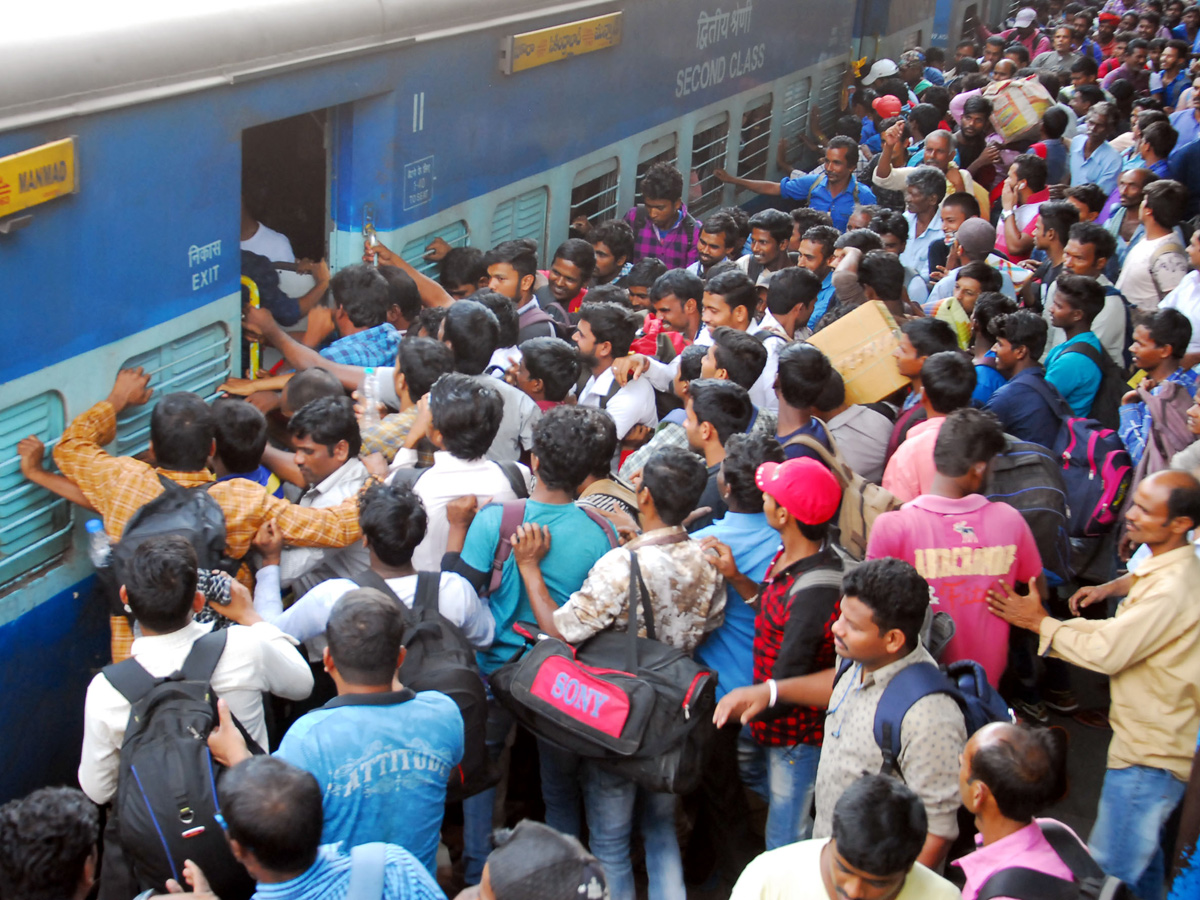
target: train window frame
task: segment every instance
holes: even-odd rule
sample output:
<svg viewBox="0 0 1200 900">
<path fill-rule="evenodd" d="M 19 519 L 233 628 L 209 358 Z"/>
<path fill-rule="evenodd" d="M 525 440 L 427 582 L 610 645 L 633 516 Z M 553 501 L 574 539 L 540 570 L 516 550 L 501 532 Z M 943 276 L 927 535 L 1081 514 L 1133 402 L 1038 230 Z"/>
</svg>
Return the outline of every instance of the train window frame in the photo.
<svg viewBox="0 0 1200 900">
<path fill-rule="evenodd" d="M 774 93 L 769 91 L 750 100 L 743 107 L 737 152 L 737 173 L 739 177 L 757 180 L 766 180 L 772 167 L 771 148 L 771 133 L 774 123 Z M 765 118 L 746 123 L 746 116 L 763 108 L 767 109 Z M 756 134 L 747 139 L 747 133 L 756 128 L 760 129 Z M 747 149 L 752 143 L 756 146 L 747 154 Z M 766 130 L 760 130 L 764 124 Z"/>
<path fill-rule="evenodd" d="M 116 438 L 113 445 L 113 456 L 135 456 L 149 448 L 151 414 L 158 397 L 175 391 L 192 391 L 210 403 L 220 395 L 217 389 L 233 372 L 233 336 L 227 323 L 218 320 L 128 358 L 119 368 L 124 369 L 142 367 L 150 376 L 149 386 L 154 392 L 150 403 L 127 408 L 117 418 Z"/>
<path fill-rule="evenodd" d="M 639 151 L 637 167 L 635 171 L 634 206 L 641 205 L 643 198 L 641 191 L 641 185 L 646 173 L 652 165 L 662 162 L 666 162 L 678 167 L 679 142 L 677 132 L 672 131 L 644 144 Z"/>
<path fill-rule="evenodd" d="M 504 241 L 519 239 L 534 239 L 540 248 L 545 245 L 549 213 L 550 192 L 546 185 L 540 185 L 498 203 L 493 212 L 491 223 L 491 237 L 490 246 L 494 247 Z M 531 214 L 538 223 L 536 230 L 527 224 L 522 226 L 522 219 L 530 220 Z M 498 221 L 503 227 L 498 227 Z"/>
<path fill-rule="evenodd" d="M 685 182 L 685 194 L 689 199 L 687 211 L 697 219 L 724 205 L 725 184 L 717 179 L 711 172 L 718 168 L 726 168 L 729 154 L 728 142 L 729 136 L 730 116 L 728 111 L 721 111 L 701 121 L 693 131 L 691 143 L 690 166 Z M 720 146 L 720 155 L 707 156 L 697 165 L 698 150 L 707 150 Z M 697 176 L 700 192 L 695 201 L 691 201 L 691 177 L 694 172 Z M 708 174 L 702 176 L 698 170 L 704 167 L 711 167 Z"/>
<path fill-rule="evenodd" d="M 438 261 L 425 258 L 424 254 L 429 244 L 437 238 L 441 238 L 453 248 L 470 246 L 470 231 L 467 222 L 462 219 L 458 219 L 406 242 L 401 248 L 398 255 L 414 269 L 420 273 L 436 280 L 438 272 Z"/>
<path fill-rule="evenodd" d="M 573 222 L 581 216 L 585 216 L 592 225 L 618 217 L 621 170 L 619 157 L 613 156 L 583 168 L 574 175 L 571 188 L 569 221 Z M 595 212 L 589 213 L 584 211 L 593 201 L 597 201 Z"/>
<path fill-rule="evenodd" d="M 780 115 L 780 137 L 787 140 L 786 160 L 794 167 L 800 162 L 805 149 L 801 139 L 809 128 L 813 78 L 808 75 L 793 80 L 783 88 L 783 105 Z"/>
<path fill-rule="evenodd" d="M 820 125 L 828 135 L 835 132 L 841 100 L 841 87 L 848 65 L 845 60 L 841 58 L 822 70 L 820 78 L 820 92 L 817 98 L 817 107 Z"/>
<path fill-rule="evenodd" d="M 75 522 L 74 504 L 23 478 L 16 449 L 20 440 L 31 434 L 41 439 L 46 448 L 50 472 L 58 472 L 49 453 L 60 439 L 66 425 L 66 405 L 62 394 L 52 389 L 14 403 L 0 411 L 0 555 L 0 586 L 6 586 L 63 555 L 70 545 Z M 15 539 L 4 538 L 13 531 L 18 531 Z"/>
</svg>

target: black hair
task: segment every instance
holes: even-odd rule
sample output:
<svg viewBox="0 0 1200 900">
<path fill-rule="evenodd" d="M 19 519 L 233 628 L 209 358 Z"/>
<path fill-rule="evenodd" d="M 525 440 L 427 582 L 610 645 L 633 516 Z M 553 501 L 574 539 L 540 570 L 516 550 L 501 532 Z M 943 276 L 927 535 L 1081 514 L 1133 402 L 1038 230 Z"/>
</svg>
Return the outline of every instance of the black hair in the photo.
<svg viewBox="0 0 1200 900">
<path fill-rule="evenodd" d="M 449 348 L 443 343 L 432 338 L 418 337 L 406 337 L 400 342 L 397 359 L 397 366 L 404 377 L 409 396 L 414 402 L 428 393 L 433 384 L 443 375 L 453 371 L 453 357 Z"/>
<path fill-rule="evenodd" d="M 176 392 L 162 396 L 152 410 L 150 424 L 150 436 L 156 463 L 159 467 L 174 471 L 193 472 L 205 469 L 215 434 L 214 418 L 211 408 L 196 394 L 188 392 Z"/>
<path fill-rule="evenodd" d="M 1007 724 L 989 731 L 988 740 L 979 744 L 971 760 L 969 782 L 980 781 L 987 786 L 1003 816 L 1013 821 L 1028 822 L 1066 794 L 1067 782 L 1067 733 L 1059 728 L 1037 728 Z"/>
<path fill-rule="evenodd" d="M 1003 50 L 1005 46 L 1005 38 L 998 35 L 990 35 L 984 42 L 985 46 L 988 45 L 999 47 Z"/>
<path fill-rule="evenodd" d="M 585 302 L 580 309 L 578 317 L 580 322 L 586 320 L 597 343 L 610 342 L 613 359 L 626 356 L 641 324 L 639 317 L 632 310 L 615 303 L 597 303 Z"/>
<path fill-rule="evenodd" d="M 1005 316 L 1017 311 L 1018 307 L 1015 300 L 996 290 L 982 292 L 977 299 L 972 314 L 972 320 L 976 335 L 982 334 L 994 342 L 994 333 L 992 329 L 992 323 L 1001 316 Z"/>
<path fill-rule="evenodd" d="M 730 381 L 700 378 L 689 383 L 689 398 L 698 423 L 708 422 L 715 428 L 719 442 L 723 445 L 731 435 L 744 432 L 753 419 L 754 411 L 746 388 Z"/>
<path fill-rule="evenodd" d="M 635 287 L 643 287 L 650 288 L 658 278 L 668 271 L 667 266 L 660 260 L 654 257 L 644 257 L 634 263 L 629 272 L 621 280 L 621 285 L 626 288 Z"/>
<path fill-rule="evenodd" d="M 1047 139 L 1055 140 L 1060 139 L 1063 135 L 1069 122 L 1069 117 L 1064 109 L 1057 106 L 1051 106 L 1042 116 L 1042 129 Z"/>
<path fill-rule="evenodd" d="M 1172 489 L 1168 497 L 1167 505 L 1168 521 L 1181 517 L 1190 519 L 1194 527 L 1200 524 L 1200 483 L 1189 473 L 1183 472 L 1186 483 L 1178 485 Z"/>
<path fill-rule="evenodd" d="M 748 390 L 756 383 L 767 363 L 768 353 L 762 341 L 747 332 L 722 326 L 713 330 L 712 335 L 714 356 L 717 367 L 726 371 L 730 381 Z"/>
<path fill-rule="evenodd" d="M 869 228 L 858 228 L 848 230 L 837 238 L 834 245 L 836 250 L 851 247 L 856 248 L 865 254 L 869 252 L 883 249 L 882 240 L 878 234 Z"/>
<path fill-rule="evenodd" d="M 595 252 L 591 242 L 580 238 L 570 238 L 559 245 L 552 258 L 551 267 L 554 260 L 562 259 L 574 265 L 580 270 L 582 280 L 585 284 L 592 276 L 595 266 Z"/>
<path fill-rule="evenodd" d="M 588 240 L 593 247 L 599 243 L 603 243 L 617 260 L 624 258 L 627 262 L 633 257 L 635 243 L 635 237 L 631 228 L 624 220 L 607 220 L 592 227 L 588 235 Z"/>
<path fill-rule="evenodd" d="M 841 406 L 846 400 L 844 380 L 836 368 L 830 372 L 828 380 L 813 405 L 817 411 L 821 413 L 822 418 L 825 418 L 827 413 Z"/>
<path fill-rule="evenodd" d="M 86 862 L 97 847 L 100 831 L 98 807 L 78 788 L 62 787 L 45 787 L 0 806 L 0 897 L 24 900 L 63 900 L 74 895 L 83 877 Z"/>
<path fill-rule="evenodd" d="M 362 495 L 359 503 L 361 527 L 370 547 L 384 564 L 393 567 L 408 565 L 416 548 L 426 536 L 428 520 L 422 501 L 408 485 L 392 484 L 377 484 L 368 488 Z"/>
<path fill-rule="evenodd" d="M 1048 173 L 1046 161 L 1034 154 L 1026 153 L 1016 157 L 1014 161 L 1018 177 L 1026 182 L 1029 189 L 1035 193 L 1042 191 L 1046 188 Z"/>
<path fill-rule="evenodd" d="M 939 114 L 939 121 L 945 118 L 949 110 L 951 98 L 948 89 L 941 85 L 932 84 L 919 93 L 919 99 L 923 105 L 930 105 L 937 109 Z"/>
<path fill-rule="evenodd" d="M 1056 296 L 1083 313 L 1083 320 L 1089 327 L 1103 309 L 1105 302 L 1105 289 L 1093 278 L 1065 273 L 1059 275 L 1056 281 L 1057 287 Z"/>
<path fill-rule="evenodd" d="M 289 874 L 307 871 L 316 860 L 321 841 L 324 818 L 321 789 L 312 774 L 275 756 L 258 754 L 226 771 L 220 783 L 219 798 L 229 837 L 251 852 L 262 866 L 273 873 Z"/>
<path fill-rule="evenodd" d="M 1161 227 L 1167 229 L 1174 229 L 1184 218 L 1189 196 L 1188 189 L 1179 182 L 1169 179 L 1160 179 L 1145 187 L 1143 202 L 1153 215 L 1156 223 Z"/>
<path fill-rule="evenodd" d="M 703 360 L 707 353 L 707 347 L 700 345 L 693 344 L 686 347 L 679 356 L 680 362 L 680 378 L 688 383 L 700 377 Z"/>
<path fill-rule="evenodd" d="M 981 96 L 975 96 L 966 100 L 963 107 L 963 115 L 983 114 L 985 116 L 990 117 L 993 112 L 993 106 L 990 100 Z"/>
<path fill-rule="evenodd" d="M 841 235 L 839 231 L 830 225 L 821 225 L 811 227 L 802 234 L 802 241 L 807 241 L 821 245 L 824 259 L 828 261 L 836 248 L 835 246 Z"/>
<path fill-rule="evenodd" d="M 1064 193 L 1067 197 L 1079 200 L 1093 213 L 1101 212 L 1107 200 L 1107 196 L 1099 186 L 1093 183 L 1084 183 L 1068 187 Z M 1096 223 L 1080 223 L 1091 226 Z M 1072 226 L 1073 233 L 1078 226 Z"/>
<path fill-rule="evenodd" d="M 927 815 L 921 799 L 914 791 L 901 781 L 884 775 L 868 774 L 849 785 L 836 802 L 832 816 L 832 835 L 838 854 L 852 867 L 864 873 L 881 878 L 907 873 L 916 861 L 924 844 L 928 823 Z"/>
<path fill-rule="evenodd" d="M 443 340 L 450 345 L 457 371 L 467 375 L 478 375 L 484 372 L 499 344 L 499 323 L 495 315 L 483 304 L 470 300 L 462 300 L 451 304 L 447 309 L 442 325 Z"/>
<path fill-rule="evenodd" d="M 365 263 L 358 263 L 343 268 L 333 276 L 330 286 L 336 305 L 342 307 L 353 324 L 359 328 L 369 328 L 382 324 L 387 319 L 387 311 L 391 304 L 390 288 L 387 281 L 378 270 Z"/>
<path fill-rule="evenodd" d="M 956 50 L 964 48 L 969 48 L 972 52 L 971 56 L 974 56 L 978 49 L 978 45 L 977 41 L 971 38 L 962 38 L 956 45 Z"/>
<path fill-rule="evenodd" d="M 963 76 L 978 75 L 980 72 L 978 61 L 974 58 L 965 58 L 957 62 L 955 66 L 956 75 Z M 967 87 L 964 77 L 959 87 L 963 90 L 974 89 Z"/>
<path fill-rule="evenodd" d="M 1105 97 L 1104 92 L 1097 84 L 1084 84 L 1076 88 L 1074 97 L 1086 101 L 1090 106 L 1103 102 Z"/>
<path fill-rule="evenodd" d="M 644 199 L 656 200 L 681 201 L 683 196 L 683 178 L 680 170 L 670 163 L 666 162 L 660 162 L 651 166 L 647 171 L 641 182 L 641 192 Z"/>
<path fill-rule="evenodd" d="M 897 211 L 889 209 L 882 209 L 870 219 L 869 229 L 879 235 L 891 235 L 903 242 L 907 242 L 909 235 L 909 224 L 902 214 Z"/>
<path fill-rule="evenodd" d="M 933 454 L 935 467 L 940 474 L 950 477 L 960 477 L 966 474 L 973 465 L 982 462 L 988 462 L 1004 449 L 1005 443 L 1003 428 L 997 418 L 989 411 L 971 408 L 964 405 L 948 414 L 938 435 Z M 924 385 L 929 364 L 940 358 L 941 354 L 929 359 L 922 371 L 922 384 Z"/>
<path fill-rule="evenodd" d="M 957 278 L 965 277 L 976 281 L 980 286 L 981 292 L 992 292 L 999 291 L 1003 284 L 1003 278 L 999 271 L 983 261 L 974 261 L 962 266 L 957 274 Z"/>
<path fill-rule="evenodd" d="M 396 672 L 398 659 L 405 633 L 404 619 L 395 599 L 374 588 L 357 588 L 341 596 L 331 609 L 325 632 L 330 652 L 339 674 L 348 684 L 373 686 L 391 685 Z M 418 499 L 409 491 L 410 497 L 425 518 Z"/>
<path fill-rule="evenodd" d="M 843 138 L 853 141 L 855 151 L 857 154 L 857 140 L 861 133 L 861 119 L 851 114 L 841 115 L 836 121 L 834 133 L 826 147 L 835 147 L 839 149 L 848 149 L 847 143 L 842 143 L 833 146 L 832 140 Z"/>
<path fill-rule="evenodd" d="M 587 407 L 573 406 L 559 406 L 549 410 L 534 424 L 532 453 L 538 460 L 537 478 L 548 488 L 574 494 L 596 467 L 597 461 L 590 455 L 588 444 L 595 436 L 594 415 Z"/>
<path fill-rule="evenodd" d="M 778 368 L 777 387 L 780 398 L 791 407 L 803 410 L 815 404 L 833 370 L 831 363 L 824 353 L 812 344 L 804 343 L 792 343 L 781 348 L 778 358 Z"/>
<path fill-rule="evenodd" d="M 756 229 L 766 230 L 776 243 L 785 244 L 790 240 L 793 230 L 792 220 L 789 214 L 777 209 L 766 209 L 752 215 L 749 222 L 752 231 Z"/>
<path fill-rule="evenodd" d="M 394 307 L 398 309 L 404 320 L 411 325 L 421 311 L 422 304 L 418 288 L 410 275 L 398 267 L 382 264 L 378 270 L 388 285 L 388 308 Z"/>
<path fill-rule="evenodd" d="M 948 205 L 958 208 L 969 218 L 979 217 L 981 212 L 978 200 L 971 194 L 967 192 L 955 192 L 948 195 L 943 202 L 943 208 Z"/>
<path fill-rule="evenodd" d="M 689 449 L 668 446 L 657 451 L 649 457 L 642 469 L 642 488 L 649 490 L 659 516 L 668 526 L 678 526 L 695 509 L 708 481 L 707 469 L 703 460 Z"/>
<path fill-rule="evenodd" d="M 293 415 L 288 424 L 289 433 L 295 437 L 310 437 L 315 443 L 325 446 L 331 455 L 339 442 L 346 441 L 349 448 L 348 460 L 357 457 L 361 446 L 361 436 L 352 401 L 347 396 L 318 398 L 307 404 Z"/>
<path fill-rule="evenodd" d="M 972 362 L 961 352 L 955 350 L 936 353 L 925 360 L 921 370 L 921 382 L 925 397 L 935 412 L 945 414 L 969 405 L 976 383 L 976 373 Z"/>
<path fill-rule="evenodd" d="M 260 465 L 267 442 L 267 423 L 264 415 L 252 404 L 240 399 L 222 398 L 215 401 L 212 406 L 216 447 L 216 454 L 231 474 L 253 473 Z"/>
<path fill-rule="evenodd" d="M 522 354 L 524 365 L 532 377 L 543 382 L 543 392 L 547 401 L 560 402 L 564 400 L 571 389 L 579 381 L 580 361 L 578 350 L 574 344 L 556 337 L 537 337 L 522 342 L 519 348 Z"/>
<path fill-rule="evenodd" d="M 708 281 L 705 287 L 705 292 L 721 297 L 732 312 L 739 306 L 746 307 L 748 320 L 753 318 L 758 302 L 757 292 L 754 283 L 745 272 L 737 269 L 720 273 Z"/>
<path fill-rule="evenodd" d="M 847 163 L 852 172 L 857 165 L 859 160 L 858 139 L 858 132 L 851 136 L 839 135 L 833 137 L 827 142 L 826 149 L 833 149 L 845 151 Z M 862 127 L 854 117 L 848 117 L 855 122 L 860 131 Z"/>
<path fill-rule="evenodd" d="M 499 327 L 497 341 L 500 348 L 514 347 L 517 343 L 520 327 L 516 304 L 508 297 L 495 291 L 489 290 L 480 290 L 472 294 L 470 299 L 485 306 L 496 318 Z"/>
<path fill-rule="evenodd" d="M 1044 232 L 1053 232 L 1059 241 L 1065 246 L 1069 239 L 1069 229 L 1079 222 L 1079 210 L 1075 205 L 1065 200 L 1045 201 L 1040 205 L 1039 212 Z"/>
<path fill-rule="evenodd" d="M 142 624 L 155 632 L 164 633 L 175 631 L 187 624 L 196 592 L 198 577 L 196 551 L 189 541 L 178 535 L 152 536 L 140 544 L 129 557 L 123 576 L 127 602 L 135 618 Z"/>
<path fill-rule="evenodd" d="M 438 339 L 440 328 L 449 310 L 449 306 L 431 307 L 423 308 L 419 314 L 415 323 L 411 325 L 407 335 L 422 335 L 434 339 Z"/>
<path fill-rule="evenodd" d="M 1011 314 L 1003 315 L 992 321 L 990 328 L 991 334 L 998 340 L 1002 338 L 1014 347 L 1026 347 L 1030 358 L 1036 360 L 1041 358 L 1047 342 L 1048 326 L 1044 318 L 1031 310 L 1019 310 Z"/>
<path fill-rule="evenodd" d="M 576 405 L 568 408 L 575 409 L 578 420 L 575 426 L 578 434 L 579 446 L 589 457 L 588 474 L 599 479 L 611 478 L 613 459 L 617 451 L 618 439 L 614 420 L 607 412 L 595 407 Z"/>
<path fill-rule="evenodd" d="M 727 213 L 716 212 L 709 215 L 702 224 L 702 232 L 709 234 L 721 234 L 723 243 L 727 249 L 734 247 L 738 240 L 740 233 L 739 225 Z"/>
<path fill-rule="evenodd" d="M 806 306 L 815 303 L 821 288 L 821 279 L 807 269 L 797 266 L 789 266 L 774 273 L 768 286 L 766 301 L 767 308 L 773 316 L 788 315 L 798 306 Z"/>
<path fill-rule="evenodd" d="M 728 215 L 733 219 L 739 229 L 736 247 L 739 248 L 748 240 L 750 234 L 749 221 L 749 214 L 739 206 L 731 206 L 729 207 L 722 207 L 716 212 Z"/>
<path fill-rule="evenodd" d="M 731 506 L 736 506 L 738 512 L 754 514 L 763 511 L 763 494 L 756 481 L 756 472 L 764 462 L 782 463 L 786 458 L 782 447 L 774 436 L 760 433 L 740 433 L 731 435 L 724 443 L 725 457 L 722 466 L 724 480 L 731 494 Z"/>
<path fill-rule="evenodd" d="M 1069 239 L 1082 244 L 1089 244 L 1093 246 L 1094 259 L 1098 260 L 1102 258 L 1109 259 L 1116 251 L 1116 238 L 1105 227 L 1094 222 L 1080 222 L 1070 227 Z M 1092 185 L 1085 185 L 1081 187 L 1095 187 Z"/>
<path fill-rule="evenodd" d="M 322 397 L 330 397 L 345 396 L 345 389 L 337 378 L 328 370 L 322 367 L 312 367 L 297 372 L 285 385 L 281 394 L 281 400 L 284 407 L 294 412 L 313 400 Z"/>
<path fill-rule="evenodd" d="M 791 211 L 790 215 L 802 239 L 810 229 L 819 226 L 832 227 L 832 218 L 829 212 L 808 207 L 800 207 Z"/>
<path fill-rule="evenodd" d="M 879 299 L 886 301 L 897 301 L 901 299 L 905 281 L 903 265 L 896 254 L 880 250 L 872 250 L 865 255 L 860 262 L 858 270 L 858 281 L 862 286 L 872 288 Z"/>
<path fill-rule="evenodd" d="M 1004 47 L 1004 56 L 1014 55 L 1018 57 L 1017 62 L 1020 67 L 1028 66 L 1030 62 L 1030 54 L 1028 49 L 1019 43 L 1013 43 Z"/>
<path fill-rule="evenodd" d="M 658 277 L 649 288 L 649 296 L 653 304 L 668 295 L 674 295 L 683 305 L 690 299 L 695 301 L 698 311 L 702 301 L 704 290 L 704 282 L 698 275 L 681 268 L 669 270 Z"/>
<path fill-rule="evenodd" d="M 1186 353 L 1191 340 L 1193 328 L 1190 321 L 1184 314 L 1173 308 L 1162 308 L 1143 317 L 1136 323 L 1145 327 L 1151 338 L 1158 347 L 1170 346 L 1172 350 L 1172 357 L 1180 361 Z"/>
<path fill-rule="evenodd" d="M 901 330 L 909 339 L 919 356 L 929 357 L 941 351 L 957 350 L 958 344 L 954 329 L 948 322 L 930 317 L 924 317 L 909 320 L 901 325 Z"/>
<path fill-rule="evenodd" d="M 936 107 L 930 104 L 922 102 L 914 106 L 909 114 L 910 125 L 915 126 L 922 136 L 926 136 L 939 129 L 943 113 Z"/>
<path fill-rule="evenodd" d="M 521 279 L 536 274 L 537 270 L 537 242 L 527 239 L 517 239 L 502 242 L 487 252 L 484 256 L 484 263 L 485 269 L 497 264 L 505 263 L 511 266 Z"/>
<path fill-rule="evenodd" d="M 1098 75 L 1099 66 L 1093 58 L 1089 56 L 1082 56 L 1071 65 L 1070 70 L 1071 74 L 1080 74 L 1086 77 L 1092 77 Z"/>
<path fill-rule="evenodd" d="M 468 285 L 474 288 L 483 280 L 487 278 L 487 268 L 483 251 L 474 247 L 456 247 L 447 252 L 439 264 L 439 282 L 446 289 Z M 411 323 L 413 319 L 406 315 L 406 319 Z M 413 315 L 420 313 L 418 308 Z"/>
<path fill-rule="evenodd" d="M 917 646 L 921 629 L 929 606 L 929 585 L 911 564 L 896 558 L 888 557 L 866 561 L 850 571 L 843 577 L 842 588 L 843 596 L 856 598 L 872 610 L 872 617 L 880 636 L 895 628 L 904 634 L 907 649 L 912 650 Z"/>
<path fill-rule="evenodd" d="M 448 373 L 437 380 L 430 391 L 430 408 L 433 427 L 441 434 L 445 449 L 460 460 L 476 460 L 484 456 L 497 436 L 503 415 L 503 399 L 497 389 L 481 380 L 461 373 Z"/>
<path fill-rule="evenodd" d="M 615 284 L 610 283 L 596 285 L 590 288 L 586 295 L 588 303 L 614 303 L 628 309 L 633 310 L 632 301 L 628 290 Z"/>
</svg>

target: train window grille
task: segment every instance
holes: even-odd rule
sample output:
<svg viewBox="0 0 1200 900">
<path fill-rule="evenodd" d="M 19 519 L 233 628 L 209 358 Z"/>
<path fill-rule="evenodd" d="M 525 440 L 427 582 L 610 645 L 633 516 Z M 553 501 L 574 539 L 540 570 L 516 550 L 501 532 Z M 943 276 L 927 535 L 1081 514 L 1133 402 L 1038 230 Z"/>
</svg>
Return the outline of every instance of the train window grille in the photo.
<svg viewBox="0 0 1200 900">
<path fill-rule="evenodd" d="M 800 138 L 808 131 L 812 78 L 803 77 L 786 86 L 784 93 L 783 106 L 781 117 L 781 136 L 787 140 L 787 159 L 793 166 L 798 163 L 805 149 Z"/>
<path fill-rule="evenodd" d="M 689 192 L 688 178 L 685 178 L 685 196 L 692 196 L 697 186 L 700 195 L 688 205 L 689 212 L 697 218 L 722 205 L 724 184 L 716 178 L 714 173 L 716 169 L 725 167 L 729 124 L 728 114 L 723 114 L 703 122 L 693 137 L 691 160 L 692 174 L 697 181 Z"/>
<path fill-rule="evenodd" d="M 834 133 L 838 117 L 841 113 L 841 93 L 842 83 L 846 70 L 846 64 L 842 62 L 829 67 L 822 74 L 818 106 L 820 113 L 820 123 L 825 134 L 830 136 Z"/>
<path fill-rule="evenodd" d="M 540 187 L 498 204 L 492 219 L 491 246 L 495 246 L 504 241 L 526 238 L 536 240 L 540 249 L 545 241 L 548 200 L 548 189 Z"/>
<path fill-rule="evenodd" d="M 583 215 L 593 224 L 615 218 L 617 213 L 619 178 L 619 163 L 616 157 L 589 167 L 576 175 L 571 195 L 570 222 Z"/>
<path fill-rule="evenodd" d="M 770 137 L 772 122 L 773 94 L 768 94 L 752 101 L 748 105 L 742 115 L 737 172 L 740 177 L 760 180 L 766 177 L 770 153 Z"/>
<path fill-rule="evenodd" d="M 57 471 L 52 462 L 50 452 L 65 428 L 65 410 L 61 395 L 56 392 L 46 392 L 13 405 L 0 412 L 0 584 L 6 583 L 62 554 L 70 543 L 73 518 L 72 504 L 29 481 L 21 474 L 17 446 L 20 440 L 32 434 L 40 438 L 46 446 L 46 457 L 52 471 Z"/>
<path fill-rule="evenodd" d="M 436 238 L 440 238 L 453 248 L 469 246 L 469 233 L 465 221 L 459 220 L 408 242 L 400 251 L 401 258 L 419 272 L 432 278 L 436 278 L 438 265 L 437 261 L 426 259 L 424 255 L 429 244 Z"/>
<path fill-rule="evenodd" d="M 193 392 L 210 402 L 217 397 L 217 387 L 232 373 L 231 335 L 222 323 L 215 323 L 126 360 L 121 369 L 140 367 L 150 376 L 149 385 L 157 398 L 169 393 L 182 391 Z M 117 436 L 114 445 L 115 456 L 136 455 L 149 447 L 151 414 L 154 404 L 153 400 L 148 404 L 128 408 L 117 418 Z"/>
<path fill-rule="evenodd" d="M 671 133 L 648 143 L 642 147 L 635 175 L 635 205 L 640 205 L 643 200 L 641 185 L 646 174 L 651 167 L 659 163 L 665 163 L 676 166 L 678 162 L 677 137 L 675 133 Z"/>
</svg>

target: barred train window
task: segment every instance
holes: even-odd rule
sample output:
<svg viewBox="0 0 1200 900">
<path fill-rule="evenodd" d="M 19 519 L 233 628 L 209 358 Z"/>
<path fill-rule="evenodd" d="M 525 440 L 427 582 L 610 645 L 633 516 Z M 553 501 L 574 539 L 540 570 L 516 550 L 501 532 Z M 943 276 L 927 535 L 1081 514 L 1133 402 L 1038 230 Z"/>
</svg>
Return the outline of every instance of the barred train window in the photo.
<svg viewBox="0 0 1200 900">
<path fill-rule="evenodd" d="M 459 220 L 408 242 L 400 251 L 400 256 L 416 270 L 430 277 L 436 277 L 437 262 L 423 258 L 427 247 L 435 238 L 441 238 L 452 247 L 460 247 L 469 245 L 469 236 L 466 221 Z"/>
<path fill-rule="evenodd" d="M 772 95 L 768 94 L 750 102 L 742 115 L 737 172 L 740 177 L 761 180 L 766 178 L 769 163 L 770 137 L 772 122 Z"/>
<path fill-rule="evenodd" d="M 542 186 L 499 204 L 493 214 L 491 233 L 491 246 L 494 247 L 503 241 L 528 238 L 536 241 L 540 249 L 545 241 L 548 200 L 548 190 Z"/>
<path fill-rule="evenodd" d="M 685 176 L 685 198 L 690 198 L 687 204 L 690 213 L 697 219 L 721 205 L 724 185 L 713 174 L 716 169 L 725 167 L 729 120 L 727 112 L 702 122 L 692 140 L 691 178 L 694 179 L 689 188 L 689 178 Z"/>
<path fill-rule="evenodd" d="M 594 224 L 616 217 L 619 179 L 619 161 L 614 157 L 586 168 L 577 174 L 573 184 L 571 196 L 570 222 L 583 215 Z"/>
</svg>

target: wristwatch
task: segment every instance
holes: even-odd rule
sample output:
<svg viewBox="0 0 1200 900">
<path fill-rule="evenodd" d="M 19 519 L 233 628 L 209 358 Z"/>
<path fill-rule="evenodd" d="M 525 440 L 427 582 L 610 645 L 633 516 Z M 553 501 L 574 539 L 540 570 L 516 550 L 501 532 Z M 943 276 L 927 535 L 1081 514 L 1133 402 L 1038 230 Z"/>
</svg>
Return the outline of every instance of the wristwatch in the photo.
<svg viewBox="0 0 1200 900">
<path fill-rule="evenodd" d="M 1014 215 L 1014 210 L 1008 209 L 1004 209 L 1000 214 L 1000 220 L 1003 221 L 1010 217 Z"/>
</svg>

